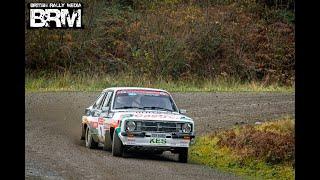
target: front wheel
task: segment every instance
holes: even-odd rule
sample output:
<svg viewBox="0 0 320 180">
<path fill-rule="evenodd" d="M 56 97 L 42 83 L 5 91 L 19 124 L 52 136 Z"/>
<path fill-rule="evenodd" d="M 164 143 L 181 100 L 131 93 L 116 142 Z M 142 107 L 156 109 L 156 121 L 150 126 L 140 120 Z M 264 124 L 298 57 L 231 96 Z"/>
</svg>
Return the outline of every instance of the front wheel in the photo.
<svg viewBox="0 0 320 180">
<path fill-rule="evenodd" d="M 96 148 L 97 146 L 98 148 L 98 143 L 94 141 L 93 137 L 92 136 L 89 128 L 86 128 L 86 132 L 85 137 L 86 147 L 92 149 Z"/>
<path fill-rule="evenodd" d="M 188 148 L 181 148 L 181 150 L 180 148 L 178 152 L 179 156 L 179 162 L 183 163 L 187 163 L 188 159 Z"/>
<path fill-rule="evenodd" d="M 115 156 L 120 156 L 118 157 L 122 156 L 123 152 L 123 145 L 119 137 L 116 132 L 115 130 L 113 135 L 112 150 L 112 155 Z"/>
</svg>

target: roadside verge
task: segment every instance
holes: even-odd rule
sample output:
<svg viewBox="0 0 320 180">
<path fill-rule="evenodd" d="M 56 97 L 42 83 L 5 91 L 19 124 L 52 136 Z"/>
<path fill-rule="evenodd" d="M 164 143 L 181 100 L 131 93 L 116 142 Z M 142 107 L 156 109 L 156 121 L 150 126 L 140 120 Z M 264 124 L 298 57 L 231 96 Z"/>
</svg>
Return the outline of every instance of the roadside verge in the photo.
<svg viewBox="0 0 320 180">
<path fill-rule="evenodd" d="M 295 144 L 294 139 L 294 120 L 288 116 L 282 119 L 257 125 L 253 125 L 237 126 L 231 129 L 214 133 L 209 135 L 203 136 L 197 138 L 195 144 L 190 147 L 189 154 L 189 160 L 193 163 L 206 165 L 210 167 L 216 168 L 227 172 L 231 172 L 250 179 L 262 178 L 263 179 L 294 179 L 294 165 L 295 161 L 294 156 L 294 148 Z"/>
</svg>

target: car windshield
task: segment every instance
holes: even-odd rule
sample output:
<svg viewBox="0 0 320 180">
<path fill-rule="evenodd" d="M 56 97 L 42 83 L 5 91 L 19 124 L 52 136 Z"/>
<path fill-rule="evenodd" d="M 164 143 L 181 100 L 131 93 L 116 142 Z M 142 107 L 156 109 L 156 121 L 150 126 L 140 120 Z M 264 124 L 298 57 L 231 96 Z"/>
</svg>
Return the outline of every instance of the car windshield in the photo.
<svg viewBox="0 0 320 180">
<path fill-rule="evenodd" d="M 177 111 L 177 109 L 173 102 L 173 101 L 168 93 L 160 91 L 148 90 L 118 90 L 115 96 L 115 98 L 113 108 L 116 109 L 135 109 L 154 110 L 175 111 Z"/>
</svg>

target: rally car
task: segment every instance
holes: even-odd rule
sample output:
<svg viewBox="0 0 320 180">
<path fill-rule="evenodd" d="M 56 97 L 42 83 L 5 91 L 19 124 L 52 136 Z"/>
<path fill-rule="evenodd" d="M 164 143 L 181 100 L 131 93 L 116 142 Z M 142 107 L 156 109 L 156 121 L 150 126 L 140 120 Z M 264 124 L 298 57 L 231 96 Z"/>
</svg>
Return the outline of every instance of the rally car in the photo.
<svg viewBox="0 0 320 180">
<path fill-rule="evenodd" d="M 188 158 L 188 148 L 194 139 L 194 123 L 192 119 L 185 115 L 186 110 L 178 108 L 170 94 L 165 90 L 149 88 L 121 87 L 104 89 L 91 106 L 85 109 L 85 114 L 82 118 L 81 129 L 81 139 L 85 141 L 85 146 L 89 148 L 96 148 L 99 144 L 105 150 L 112 151 L 112 156 L 122 156 L 124 153 L 137 151 L 142 152 L 149 152 L 157 154 L 161 154 L 165 151 L 170 151 L 178 154 L 179 162 L 187 162 Z"/>
</svg>

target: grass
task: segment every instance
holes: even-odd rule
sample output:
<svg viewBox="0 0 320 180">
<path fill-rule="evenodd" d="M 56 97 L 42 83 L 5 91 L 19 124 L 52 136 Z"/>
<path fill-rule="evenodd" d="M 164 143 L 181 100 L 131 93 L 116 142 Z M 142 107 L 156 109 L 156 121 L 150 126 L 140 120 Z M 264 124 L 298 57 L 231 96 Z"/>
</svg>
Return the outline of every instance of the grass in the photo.
<svg viewBox="0 0 320 180">
<path fill-rule="evenodd" d="M 89 76 L 84 74 L 80 75 L 72 75 L 68 73 L 66 73 L 59 75 L 38 75 L 38 76 L 26 74 L 25 81 L 25 91 L 30 92 L 62 91 L 100 91 L 105 88 L 116 86 L 125 86 L 148 87 L 165 89 L 171 92 L 242 92 L 294 92 L 294 88 L 289 86 L 280 86 L 276 84 L 266 85 L 256 82 L 241 82 L 234 79 L 218 78 L 214 80 L 195 80 L 169 81 L 158 79 L 160 80 L 151 80 L 146 77 L 136 76 L 121 75 L 114 77 L 107 75 L 104 76 L 100 75 Z"/>
<path fill-rule="evenodd" d="M 197 138 L 195 144 L 190 147 L 189 156 L 189 160 L 194 163 L 202 164 L 228 172 L 231 172 L 249 179 L 294 179 L 294 119 L 287 117 L 277 121 L 268 122 L 261 125 L 252 126 L 236 127 L 230 130 L 220 132 L 210 135 L 203 136 Z M 270 134 L 274 135 L 276 138 L 272 137 L 267 140 Z M 277 161 L 272 161 L 276 156 Z"/>
</svg>

